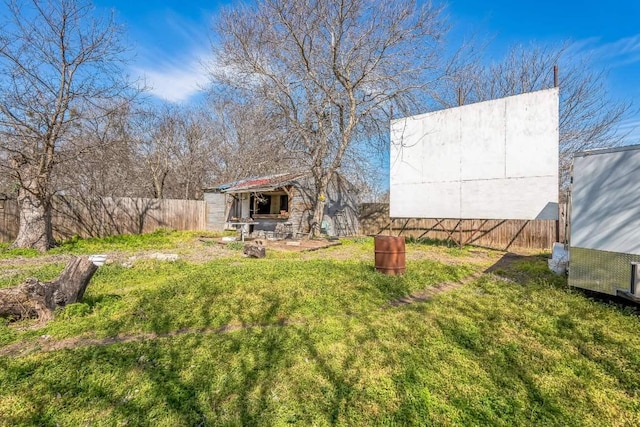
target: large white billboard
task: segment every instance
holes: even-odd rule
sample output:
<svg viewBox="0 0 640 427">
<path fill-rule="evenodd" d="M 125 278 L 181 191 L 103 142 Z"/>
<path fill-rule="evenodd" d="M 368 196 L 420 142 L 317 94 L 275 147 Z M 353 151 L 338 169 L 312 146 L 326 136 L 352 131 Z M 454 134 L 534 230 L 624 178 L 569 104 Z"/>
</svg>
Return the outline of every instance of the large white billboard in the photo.
<svg viewBox="0 0 640 427">
<path fill-rule="evenodd" d="M 558 89 L 554 88 L 500 99 L 462 106 L 391 121 L 390 215 L 395 218 L 522 219 L 557 219 L 558 185 L 558 144 L 559 106 Z"/>
</svg>

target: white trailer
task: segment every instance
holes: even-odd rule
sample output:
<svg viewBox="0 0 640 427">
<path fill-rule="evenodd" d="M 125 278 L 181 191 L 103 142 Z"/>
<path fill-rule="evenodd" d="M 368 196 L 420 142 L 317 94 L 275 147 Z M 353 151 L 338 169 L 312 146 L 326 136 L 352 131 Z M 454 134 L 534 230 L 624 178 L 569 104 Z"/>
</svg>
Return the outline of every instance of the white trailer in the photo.
<svg viewBox="0 0 640 427">
<path fill-rule="evenodd" d="M 574 158 L 570 198 L 569 269 L 569 285 L 575 287 L 612 295 L 622 296 L 640 303 L 640 286 L 635 285 L 640 279 L 637 266 L 640 261 L 640 145 L 608 149 L 594 150 L 577 153 Z"/>
</svg>

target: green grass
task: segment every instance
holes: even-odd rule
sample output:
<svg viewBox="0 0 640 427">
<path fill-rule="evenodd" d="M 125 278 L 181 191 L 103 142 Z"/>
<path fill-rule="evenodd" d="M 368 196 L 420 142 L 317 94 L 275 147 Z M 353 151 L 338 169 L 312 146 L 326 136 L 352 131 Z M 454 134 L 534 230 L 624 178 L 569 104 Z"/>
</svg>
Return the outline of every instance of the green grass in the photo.
<svg viewBox="0 0 640 427">
<path fill-rule="evenodd" d="M 473 250 L 408 244 L 407 273 L 401 277 L 382 276 L 373 270 L 373 244 L 371 239 L 344 240 L 342 246 L 316 252 L 287 254 L 269 252 L 266 259 L 244 259 L 233 253 L 206 263 L 139 261 L 130 269 L 113 263 L 97 270 L 83 302 L 69 307 L 45 327 L 29 329 L 33 322 L 0 326 L 0 345 L 41 342 L 44 334 L 50 341 L 130 337 L 137 340 L 97 346 L 81 341 L 67 349 L 0 358 L 0 425 L 427 425 L 640 425 L 640 321 L 633 310 L 592 300 L 567 288 L 565 280 L 546 271 L 544 257 L 530 256 L 503 269 L 498 276 L 488 274 L 426 302 L 390 307 L 388 301 L 444 282 L 461 280 L 489 266 L 465 262 Z M 195 236 L 171 232 L 171 239 L 184 243 Z M 460 260 L 450 265 L 436 260 L 443 254 Z M 62 265 L 31 270 L 51 275 Z M 500 255 L 488 253 L 488 265 Z"/>
<path fill-rule="evenodd" d="M 116 251 L 124 253 L 143 250 L 151 250 L 172 249 L 178 245 L 188 243 L 197 237 L 217 237 L 229 233 L 201 232 L 179 232 L 169 229 L 159 229 L 152 233 L 144 234 L 126 234 L 111 236 L 103 238 L 95 238 L 83 239 L 76 236 L 58 243 L 56 247 L 48 251 L 47 255 L 56 255 L 65 254 L 82 255 Z M 34 258 L 41 255 L 37 250 L 31 249 L 16 248 L 12 249 L 8 243 L 0 243 L 0 259 L 22 258 Z"/>
<path fill-rule="evenodd" d="M 101 238 L 82 239 L 77 237 L 64 241 L 60 242 L 59 246 L 51 250 L 49 254 L 87 254 L 103 252 L 120 251 L 129 251 L 153 249 L 170 249 L 181 243 L 188 242 L 196 236 L 205 235 L 210 238 L 219 234 L 209 232 L 205 233 L 201 232 L 178 232 L 168 229 L 159 229 L 154 232 L 147 234 L 128 234 L 118 235 Z"/>
<path fill-rule="evenodd" d="M 34 258 L 40 255 L 38 251 L 34 249 L 16 248 L 11 248 L 11 243 L 0 243 L 0 259 L 11 258 L 23 257 L 28 258 Z"/>
</svg>

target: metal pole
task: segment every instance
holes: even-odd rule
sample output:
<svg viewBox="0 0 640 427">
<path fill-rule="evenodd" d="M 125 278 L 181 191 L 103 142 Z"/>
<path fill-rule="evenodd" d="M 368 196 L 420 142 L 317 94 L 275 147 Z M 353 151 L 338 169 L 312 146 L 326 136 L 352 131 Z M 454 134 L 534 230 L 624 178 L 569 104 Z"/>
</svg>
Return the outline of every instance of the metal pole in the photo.
<svg viewBox="0 0 640 427">
<path fill-rule="evenodd" d="M 558 213 L 558 218 L 555 222 L 555 241 L 558 242 L 560 241 L 560 224 L 559 211 Z M 554 87 L 559 87 L 559 80 L 558 65 L 554 65 L 553 71 L 554 73 Z M 558 210 L 560 205 L 558 203 Z"/>
<path fill-rule="evenodd" d="M 461 106 L 463 105 L 462 88 L 458 88 L 458 105 Z"/>
</svg>

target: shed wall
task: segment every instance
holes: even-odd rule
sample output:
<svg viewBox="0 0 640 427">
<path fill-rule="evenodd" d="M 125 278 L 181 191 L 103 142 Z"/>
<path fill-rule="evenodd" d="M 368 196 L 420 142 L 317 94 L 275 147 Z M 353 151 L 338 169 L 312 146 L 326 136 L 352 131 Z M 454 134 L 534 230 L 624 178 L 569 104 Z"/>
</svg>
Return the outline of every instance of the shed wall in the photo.
<svg viewBox="0 0 640 427">
<path fill-rule="evenodd" d="M 226 200 L 226 195 L 221 193 L 205 192 L 204 195 L 204 201 L 206 202 L 207 210 L 207 230 L 216 231 L 220 231 L 224 230 L 225 226 Z"/>
</svg>

